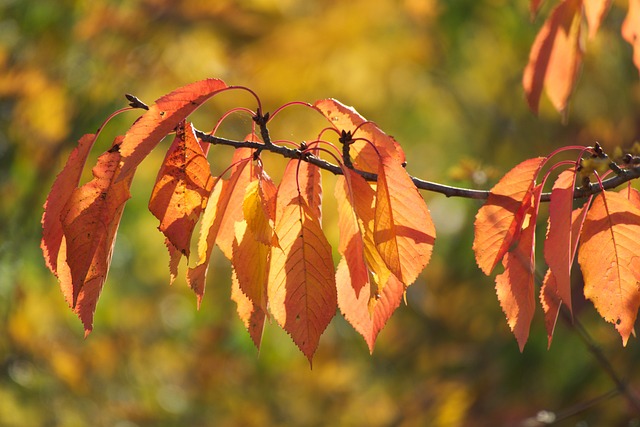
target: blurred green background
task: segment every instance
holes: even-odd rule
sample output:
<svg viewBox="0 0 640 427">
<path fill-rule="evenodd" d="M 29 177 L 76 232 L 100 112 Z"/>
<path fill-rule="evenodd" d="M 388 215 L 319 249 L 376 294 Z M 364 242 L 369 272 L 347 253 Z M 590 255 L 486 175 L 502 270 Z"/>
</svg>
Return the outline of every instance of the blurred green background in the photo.
<svg viewBox="0 0 640 427">
<path fill-rule="evenodd" d="M 337 97 L 396 137 L 407 153 L 409 172 L 427 180 L 486 189 L 516 163 L 564 145 L 602 143 L 607 151 L 640 138 L 640 87 L 630 48 L 618 35 L 627 2 L 616 1 L 597 37 L 588 43 L 583 69 L 566 126 L 544 97 L 539 118 L 528 112 L 520 81 L 535 34 L 554 2 L 544 4 L 543 16 L 531 23 L 526 0 L 361 0 L 339 1 L 271 0 L 112 0 L 1 0 L 0 5 L 0 426 L 236 426 L 293 425 L 448 426 L 537 425 L 530 419 L 543 409 L 567 416 L 556 425 L 639 425 L 640 421 L 620 395 L 570 416 L 574 408 L 615 388 L 573 331 L 560 321 L 550 351 L 539 309 L 525 351 L 520 354 L 495 297 L 492 278 L 484 277 L 475 264 L 471 248 L 473 219 L 479 202 L 425 194 L 438 231 L 434 258 L 380 336 L 371 357 L 364 342 L 338 314 L 323 336 L 312 368 L 283 331 L 268 324 L 259 355 L 230 302 L 230 266 L 216 249 L 203 306 L 197 312 L 195 297 L 181 279 L 170 288 L 166 251 L 154 217 L 146 208 L 167 140 L 139 168 L 116 243 L 110 275 L 97 308 L 94 332 L 84 341 L 82 325 L 66 306 L 54 277 L 45 269 L 39 246 L 42 206 L 53 179 L 81 134 L 93 132 L 110 112 L 127 104 L 122 94 L 132 92 L 148 103 L 179 86 L 210 76 L 254 89 L 270 112 L 287 101 Z M 580 279 L 576 277 L 576 313 L 624 379 L 639 385 L 640 346 L 635 338 L 624 349 L 615 330 L 598 317 L 591 304 L 579 299 Z M 293 107 L 275 121 L 272 130 L 275 139 L 312 139 L 325 123 L 306 110 Z M 210 129 L 222 113 L 233 106 L 256 107 L 245 93 L 224 93 L 194 115 L 198 128 Z M 95 157 L 138 116 L 127 112 L 110 123 L 91 154 Z M 331 242 L 338 242 L 330 176 L 326 178 L 324 223 Z M 252 123 L 248 117 L 235 116 L 223 126 L 222 135 L 243 138 Z M 232 152 L 222 146 L 209 155 L 214 173 L 221 173 Z M 278 178 L 283 162 L 266 157 L 267 172 Z"/>
</svg>

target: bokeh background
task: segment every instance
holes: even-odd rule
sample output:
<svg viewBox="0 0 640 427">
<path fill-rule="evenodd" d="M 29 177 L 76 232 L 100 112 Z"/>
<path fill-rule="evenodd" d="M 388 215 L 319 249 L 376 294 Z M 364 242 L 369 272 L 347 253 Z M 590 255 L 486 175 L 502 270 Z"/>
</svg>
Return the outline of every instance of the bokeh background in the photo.
<svg viewBox="0 0 640 427">
<path fill-rule="evenodd" d="M 630 47 L 618 36 L 627 2 L 616 1 L 596 39 L 589 41 L 583 69 L 566 125 L 544 98 L 539 118 L 528 112 L 520 83 L 528 52 L 543 19 L 530 20 L 527 0 L 324 0 L 127 0 L 1 0 L 0 5 L 0 426 L 237 426 L 291 425 L 449 426 L 532 425 L 540 410 L 555 414 L 565 426 L 639 425 L 640 420 L 621 395 L 595 400 L 615 387 L 570 327 L 560 322 L 549 351 L 540 310 L 535 317 L 529 342 L 521 355 L 497 303 L 492 278 L 484 277 L 475 264 L 471 248 L 473 219 L 480 202 L 424 194 L 439 230 L 433 259 L 380 336 L 372 356 L 363 341 L 338 314 L 323 336 L 312 368 L 283 331 L 268 324 L 260 353 L 255 350 L 230 301 L 230 266 L 216 249 L 203 306 L 197 312 L 195 297 L 181 279 L 169 287 L 168 258 L 156 220 L 146 208 L 167 140 L 139 167 L 117 240 L 112 268 L 96 312 L 95 331 L 84 341 L 82 326 L 66 305 L 53 277 L 45 268 L 39 247 L 42 206 L 53 179 L 81 134 L 93 132 L 110 112 L 127 104 L 122 94 L 131 92 L 148 102 L 191 81 L 212 77 L 254 89 L 271 112 L 284 102 L 334 97 L 352 106 L 398 139 L 407 153 L 409 173 L 430 180 L 485 190 L 516 163 L 564 145 L 602 143 L 606 150 L 630 146 L 640 135 L 640 89 Z M 580 277 L 575 278 L 577 316 L 625 381 L 640 386 L 640 345 L 635 338 L 624 349 L 615 330 L 598 317 L 592 305 L 580 299 Z M 313 138 L 325 123 L 298 106 L 282 114 L 271 128 L 275 139 Z M 222 113 L 233 106 L 256 107 L 248 95 L 234 91 L 217 97 L 194 116 L 200 129 L 211 128 Z M 125 113 L 109 124 L 94 149 L 94 159 L 139 113 Z M 334 245 L 337 238 L 330 177 L 326 177 L 324 225 Z M 241 114 L 224 123 L 222 135 L 243 138 L 252 122 Z M 221 173 L 232 153 L 222 146 L 209 155 L 214 173 Z M 277 158 L 266 158 L 268 173 L 278 178 L 283 163 Z M 544 17 L 555 2 L 546 2 L 542 12 Z"/>
</svg>

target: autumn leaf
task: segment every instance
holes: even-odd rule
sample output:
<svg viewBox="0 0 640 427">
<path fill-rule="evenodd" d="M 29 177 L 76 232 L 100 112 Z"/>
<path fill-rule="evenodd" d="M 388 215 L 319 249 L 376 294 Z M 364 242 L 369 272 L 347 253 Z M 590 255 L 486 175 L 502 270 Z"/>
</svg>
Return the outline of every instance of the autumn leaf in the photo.
<svg viewBox="0 0 640 427">
<path fill-rule="evenodd" d="M 47 267 L 54 275 L 58 276 L 57 267 L 58 254 L 63 237 L 62 223 L 60 218 L 66 204 L 73 192 L 78 186 L 87 157 L 95 141 L 96 134 L 85 134 L 79 141 L 77 147 L 72 150 L 64 167 L 55 180 L 45 202 L 41 223 L 43 231 L 41 246 Z"/>
<path fill-rule="evenodd" d="M 197 295 L 199 307 L 204 293 L 210 258 L 215 244 L 220 245 L 220 236 L 224 234 L 225 240 L 223 252 L 228 259 L 232 259 L 232 248 L 235 237 L 235 229 L 233 225 L 238 212 L 242 215 L 241 202 L 244 196 L 247 174 L 245 170 L 251 159 L 251 149 L 237 149 L 232 160 L 235 166 L 232 170 L 231 177 L 226 181 L 221 180 L 214 187 L 201 219 L 200 234 L 198 244 L 198 253 L 199 259 L 196 265 L 188 268 L 187 282 Z"/>
<path fill-rule="evenodd" d="M 121 158 L 118 148 L 122 139 L 118 136 L 110 150 L 101 155 L 92 171 L 94 177 L 91 181 L 75 190 L 69 198 L 61 215 L 63 229 L 66 241 L 66 259 L 71 280 L 71 304 L 76 310 L 84 324 L 86 335 L 92 330 L 93 315 L 97 301 L 107 276 L 116 234 L 125 203 L 130 197 L 129 189 L 132 175 L 124 180 L 116 182 L 120 169 Z M 68 299 L 69 293 L 63 290 Z M 68 288 L 68 284 L 60 285 Z"/>
<path fill-rule="evenodd" d="M 530 109 L 537 115 L 540 98 L 543 86 L 554 107 L 561 113 L 565 114 L 569 98 L 576 83 L 582 60 L 583 50 L 581 40 L 582 0 L 563 0 L 553 11 L 539 32 L 530 51 L 529 61 L 524 71 L 523 80 L 523 86 Z"/>
<path fill-rule="evenodd" d="M 291 201 L 297 200 L 300 195 L 307 201 L 307 205 L 312 211 L 313 216 L 317 218 L 321 222 L 322 214 L 321 210 L 322 196 L 322 184 L 320 171 L 319 167 L 307 162 L 292 159 L 287 164 L 277 192 L 276 218 L 280 217 L 282 212 Z"/>
<path fill-rule="evenodd" d="M 394 158 L 398 164 L 403 164 L 406 160 L 404 152 L 400 146 L 393 138 L 386 134 L 373 123 L 363 124 L 367 121 L 352 107 L 347 106 L 334 99 L 326 99 L 315 102 L 314 106 L 331 124 L 339 132 L 345 131 L 352 133 L 353 138 L 363 138 L 353 142 L 350 146 L 350 156 L 353 164 L 357 169 L 373 173 L 377 172 L 380 155 Z M 367 141 L 376 146 L 375 150 Z"/>
<path fill-rule="evenodd" d="M 633 330 L 640 302 L 640 238 L 640 210 L 623 195 L 613 192 L 603 192 L 596 197 L 587 215 L 580 239 L 578 259 L 584 278 L 584 294 L 587 299 L 591 300 L 601 316 L 608 322 L 614 323 L 625 346 Z"/>
<path fill-rule="evenodd" d="M 186 85 L 160 98 L 140 117 L 136 121 L 126 133 L 121 147 L 122 163 L 121 177 L 125 177 L 133 171 L 137 166 L 167 134 L 173 132 L 175 127 L 207 100 L 227 86 L 223 81 L 216 79 L 206 79 Z"/>
<path fill-rule="evenodd" d="M 640 0 L 629 0 L 629 6 L 627 15 L 622 25 L 622 29 L 621 30 L 623 38 L 633 46 L 633 61 L 637 69 L 640 70 Z"/>
<path fill-rule="evenodd" d="M 338 305 L 344 317 L 365 340 L 372 354 L 377 336 L 384 327 L 391 316 L 401 303 L 405 289 L 404 285 L 392 274 L 388 279 L 384 287 L 379 294 L 373 294 L 364 290 L 358 293 L 350 284 L 352 280 L 345 258 L 343 258 L 338 265 L 336 275 Z"/>
<path fill-rule="evenodd" d="M 170 258 L 169 264 L 170 278 L 170 285 L 172 285 L 176 279 L 178 275 L 178 271 L 179 263 L 183 254 L 165 237 L 165 245 L 168 250 Z"/>
<path fill-rule="evenodd" d="M 231 299 L 237 304 L 237 312 L 244 325 L 258 350 L 260 349 L 264 326 L 266 317 L 265 313 L 260 307 L 255 305 L 241 290 L 239 284 L 235 271 L 233 269 L 232 275 Z"/>
<path fill-rule="evenodd" d="M 149 204 L 149 209 L 160 222 L 159 229 L 180 252 L 189 258 L 191 236 L 213 186 L 213 179 L 208 162 L 196 137 L 191 123 L 183 121 L 177 128 L 175 138 L 166 155 L 158 174 Z"/>
<path fill-rule="evenodd" d="M 519 235 L 519 239 L 506 253 L 502 261 L 505 271 L 496 277 L 496 292 L 502 309 L 506 316 L 509 327 L 515 336 L 521 352 L 526 344 L 529 334 L 530 326 L 535 310 L 534 280 L 535 276 L 535 254 L 534 247 L 535 243 L 536 213 L 535 205 L 543 188 L 539 184 L 533 191 L 534 195 L 528 206 L 522 232 Z"/>
<path fill-rule="evenodd" d="M 420 273 L 426 266 L 430 259 L 435 239 L 435 229 L 426 204 L 404 168 L 391 157 L 382 157 L 378 170 L 375 212 L 374 221 L 374 239 L 377 248 L 382 258 L 391 272 L 407 287 L 414 282 Z"/>
<path fill-rule="evenodd" d="M 575 171 L 572 169 L 561 172 L 553 185 L 549 207 L 548 231 L 544 246 L 544 254 L 546 262 L 554 277 L 558 296 L 572 313 L 570 274 L 575 250 L 574 244 L 577 236 L 572 236 L 572 222 L 573 196 L 575 177 Z"/>
<path fill-rule="evenodd" d="M 259 306 L 266 314 L 267 308 L 267 282 L 269 267 L 269 258 L 271 246 L 263 243 L 255 239 L 254 235 L 250 232 L 246 221 L 235 222 L 235 238 L 233 246 L 232 263 L 236 275 L 236 279 L 241 290 L 257 308 Z"/>
<path fill-rule="evenodd" d="M 478 212 L 475 222 L 475 234 L 473 246 L 478 266 L 488 276 L 511 246 L 516 235 L 521 229 L 522 223 L 529 206 L 536 177 L 545 159 L 540 157 L 526 160 L 515 167 L 504 176 L 491 190 L 486 202 Z"/>
<path fill-rule="evenodd" d="M 626 187 L 620 190 L 620 194 L 622 195 L 630 201 L 633 205 L 639 209 L 640 209 L 640 191 L 634 188 L 629 185 L 626 186 Z"/>
<path fill-rule="evenodd" d="M 271 312 L 274 318 L 289 334 L 295 343 L 311 362 L 321 335 L 335 314 L 337 303 L 336 289 L 331 247 L 323 233 L 318 215 L 319 206 L 309 207 L 305 195 L 313 200 L 318 200 L 317 194 L 305 193 L 310 187 L 301 182 L 299 196 L 289 199 L 290 189 L 289 184 L 285 185 L 283 195 L 278 190 L 277 201 L 276 233 L 279 239 L 280 248 L 272 247 L 268 283 L 268 298 Z M 288 168 L 284 175 L 294 173 L 296 169 Z M 284 177 L 281 186 L 288 182 Z"/>
<path fill-rule="evenodd" d="M 589 28 L 589 38 L 591 39 L 595 36 L 611 5 L 611 0 L 582 0 L 584 5 L 584 12 Z"/>
<path fill-rule="evenodd" d="M 571 307 L 565 301 L 571 301 L 571 286 L 570 281 L 563 284 L 564 290 L 560 291 L 556 276 L 549 267 L 544 277 L 540 293 L 540 299 L 544 314 L 549 346 L 551 345 L 552 339 L 560 308 L 562 303 L 566 304 L 571 311 Z M 564 238 L 570 238 L 569 249 L 569 267 L 573 264 L 577 250 L 578 242 L 587 212 L 586 206 L 590 204 L 591 197 L 583 207 L 575 209 L 571 213 L 570 231 L 562 230 L 558 230 L 559 234 L 564 234 Z M 552 193 L 558 188 L 564 186 L 569 179 L 566 176 L 557 180 Z M 546 249 L 549 244 L 549 237 L 550 233 L 548 230 L 547 239 L 545 242 L 545 256 L 553 256 L 553 250 L 549 251 Z M 561 179 L 565 179 L 565 183 L 557 183 Z M 564 245 L 557 241 L 557 245 Z M 563 208 L 558 208 L 559 213 Z M 560 222 L 555 224 L 559 227 Z M 561 239 L 553 238 L 556 241 Z M 561 197 L 566 197 L 565 193 Z"/>
<path fill-rule="evenodd" d="M 273 245 L 277 246 L 277 237 L 274 232 L 275 210 L 276 193 L 277 189 L 267 174 L 261 171 L 254 180 L 247 185 L 245 196 L 242 206 L 243 214 L 248 227 L 255 240 L 269 246 Z"/>
</svg>

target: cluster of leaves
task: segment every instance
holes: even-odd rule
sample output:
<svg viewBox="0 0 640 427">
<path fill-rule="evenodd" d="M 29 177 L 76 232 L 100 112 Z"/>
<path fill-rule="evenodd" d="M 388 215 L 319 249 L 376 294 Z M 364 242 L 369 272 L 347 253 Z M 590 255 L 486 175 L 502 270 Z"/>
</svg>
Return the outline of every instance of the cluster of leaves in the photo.
<svg viewBox="0 0 640 427">
<path fill-rule="evenodd" d="M 320 337 L 339 306 L 346 319 L 363 335 L 371 350 L 380 330 L 400 303 L 406 287 L 413 283 L 429 261 L 436 234 L 427 207 L 404 167 L 405 157 L 400 145 L 350 108 L 334 100 L 321 100 L 309 106 L 327 118 L 332 126 L 321 131 L 316 141 L 298 144 L 278 186 L 264 170 L 260 152 L 278 146 L 271 142 L 266 125 L 275 116 L 251 111 L 255 127 L 246 140 L 254 146 L 236 148 L 231 166 L 215 179 L 206 157 L 210 146 L 186 119 L 198 106 L 217 93 L 233 88 L 214 78 L 185 86 L 161 98 L 149 107 L 131 96 L 131 106 L 148 109 L 123 136 L 116 137 L 111 148 L 99 157 L 93 169 L 93 180 L 78 187 L 84 163 L 98 134 L 84 135 L 55 181 L 44 208 L 42 248 L 48 268 L 58 277 L 64 297 L 83 322 L 87 334 L 92 330 L 93 314 L 109 268 L 115 236 L 136 167 L 166 135 L 175 132 L 175 138 L 166 155 L 152 193 L 149 209 L 159 220 L 171 258 L 170 267 L 173 281 L 182 256 L 190 257 L 191 237 L 200 221 L 197 261 L 187 269 L 187 281 L 197 296 L 199 305 L 204 293 L 210 258 L 215 244 L 233 264 L 232 296 L 255 344 L 259 347 L 265 318 L 271 317 L 289 333 L 302 352 L 311 360 Z M 335 189 L 339 212 L 341 262 L 334 268 L 331 246 L 324 235 L 321 224 L 322 194 L 320 168 L 308 161 L 322 151 L 337 159 L 342 172 Z M 335 131 L 345 148 L 341 151 L 321 137 L 327 131 Z M 368 183 L 356 170 L 378 175 L 376 183 Z"/>
<path fill-rule="evenodd" d="M 577 181 L 589 185 L 589 175 L 595 174 L 601 187 L 600 173 L 605 176 L 612 171 L 625 172 L 610 161 L 597 144 L 595 148 L 567 147 L 580 150 L 579 162 L 557 162 L 543 177 L 540 183 L 535 182 L 542 168 L 552 156 L 529 159 L 516 166 L 499 181 L 491 191 L 487 201 L 476 215 L 474 249 L 478 265 L 485 274 L 489 275 L 501 260 L 505 271 L 496 277 L 497 295 L 510 327 L 522 351 L 527 339 L 535 308 L 535 239 L 536 225 L 543 187 L 551 171 L 569 164 L 568 168 L 560 173 L 555 181 L 550 195 L 548 224 L 544 247 L 544 257 L 549 269 L 542 280 L 540 296 L 550 346 L 561 304 L 572 311 L 571 294 L 571 272 L 576 254 L 584 279 L 584 296 L 593 302 L 600 315 L 607 321 L 615 324 L 625 345 L 633 330 L 640 302 L 640 233 L 640 193 L 628 185 L 621 192 L 603 191 L 596 196 L 591 195 L 583 205 L 574 209 L 574 196 Z M 581 159 L 584 151 L 592 153 L 587 159 Z"/>
<path fill-rule="evenodd" d="M 530 52 L 529 61 L 523 74 L 523 85 L 529 106 L 534 113 L 538 112 L 541 93 L 544 88 L 553 106 L 566 117 L 569 100 L 578 79 L 586 44 L 585 40 L 594 38 L 611 5 L 611 0 L 561 0 L 554 8 L 538 33 Z M 634 53 L 634 63 L 640 71 L 640 0 L 629 0 L 628 13 L 621 29 L 622 37 L 633 46 Z M 542 0 L 530 0 L 530 9 L 532 17 L 537 16 Z"/>
</svg>

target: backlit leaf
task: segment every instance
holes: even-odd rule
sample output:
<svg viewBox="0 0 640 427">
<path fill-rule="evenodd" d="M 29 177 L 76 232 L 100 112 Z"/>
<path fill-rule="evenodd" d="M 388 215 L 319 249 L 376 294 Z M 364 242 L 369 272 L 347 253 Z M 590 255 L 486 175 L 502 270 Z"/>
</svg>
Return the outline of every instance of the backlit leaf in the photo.
<svg viewBox="0 0 640 427">
<path fill-rule="evenodd" d="M 160 221 L 159 229 L 180 252 L 189 257 L 191 237 L 196 224 L 203 209 L 213 185 L 214 180 L 211 174 L 209 164 L 195 135 L 191 123 L 183 122 L 178 125 L 175 138 L 168 151 L 160 169 L 152 193 L 149 204 L 149 209 Z"/>
<path fill-rule="evenodd" d="M 233 246 L 232 264 L 236 275 L 236 279 L 241 290 L 255 306 L 260 307 L 265 313 L 267 309 L 267 282 L 269 266 L 270 245 L 265 244 L 255 239 L 254 235 L 249 230 L 246 221 L 240 221 L 235 223 L 235 238 Z"/>
<path fill-rule="evenodd" d="M 637 69 L 640 70 L 640 0 L 629 0 L 629 7 L 627 15 L 622 25 L 622 35 L 625 40 L 633 46 L 633 61 Z"/>
<path fill-rule="evenodd" d="M 318 166 L 302 161 L 293 159 L 288 162 L 277 192 L 276 218 L 280 216 L 285 207 L 293 200 L 297 200 L 300 195 L 307 201 L 307 205 L 312 211 L 314 217 L 321 221 L 322 186 L 320 170 Z"/>
<path fill-rule="evenodd" d="M 392 274 L 379 294 L 372 294 L 364 289 L 358 294 L 350 284 L 352 279 L 349 274 L 349 269 L 343 257 L 337 268 L 336 276 L 338 304 L 344 317 L 365 340 L 372 354 L 376 339 L 379 333 L 384 327 L 395 310 L 401 303 L 404 294 L 405 286 Z"/>
<path fill-rule="evenodd" d="M 525 214 L 529 206 L 536 177 L 545 159 L 540 157 L 526 160 L 515 167 L 510 171 L 491 189 L 490 194 L 485 204 L 479 209 L 475 222 L 475 236 L 473 246 L 478 266 L 488 276 L 511 246 L 516 235 L 521 229 Z"/>
<path fill-rule="evenodd" d="M 363 140 L 355 141 L 350 147 L 350 154 L 355 168 L 376 174 L 380 155 L 394 158 L 399 165 L 406 161 L 405 155 L 402 149 L 395 139 L 385 133 L 372 123 L 362 124 L 367 121 L 352 107 L 347 106 L 334 99 L 324 99 L 316 102 L 313 106 L 326 117 L 334 128 L 340 131 L 351 131 L 353 138 L 363 138 Z M 378 152 L 368 143 L 366 141 L 373 143 Z M 358 125 L 363 125 L 357 130 Z"/>
<path fill-rule="evenodd" d="M 245 175 L 246 166 L 251 160 L 251 155 L 246 151 L 238 149 L 234 153 L 233 161 L 238 162 L 232 170 L 231 176 L 228 181 L 220 180 L 214 186 L 201 219 L 200 234 L 198 244 L 198 253 L 199 259 L 195 267 L 189 267 L 187 275 L 187 282 L 197 295 L 199 307 L 204 294 L 209 263 L 214 246 L 218 240 L 223 224 L 231 224 L 231 230 L 226 230 L 227 234 L 231 233 L 232 237 L 229 243 L 228 259 L 231 259 L 231 249 L 235 235 L 234 221 L 228 220 L 229 211 L 241 211 L 241 203 L 244 193 L 244 186 L 240 189 L 238 184 Z M 234 206 L 233 203 L 239 203 L 239 206 Z"/>
<path fill-rule="evenodd" d="M 534 249 L 535 241 L 536 214 L 534 204 L 532 200 L 526 212 L 526 220 L 519 239 L 505 255 L 502 261 L 505 271 L 496 277 L 496 289 L 499 302 L 506 316 L 509 327 L 515 336 L 521 352 L 523 350 L 529 335 L 530 326 L 535 310 L 534 280 L 535 268 L 535 253 Z M 536 200 L 542 189 L 540 185 L 534 191 L 534 200 Z"/>
<path fill-rule="evenodd" d="M 216 79 L 206 79 L 186 85 L 160 98 L 140 117 L 136 121 L 126 133 L 121 148 L 121 152 L 123 159 L 121 177 L 124 177 L 133 171 L 137 166 L 167 134 L 173 132 L 175 127 L 207 100 L 221 90 L 227 87 L 223 81 Z"/>
<path fill-rule="evenodd" d="M 530 109 L 537 115 L 541 93 L 544 87 L 549 98 L 556 109 L 563 114 L 566 112 L 569 98 L 577 80 L 579 70 L 582 62 L 583 49 L 581 40 L 582 0 L 563 0 L 559 5 L 555 7 L 539 32 L 530 51 L 529 60 L 523 75 L 523 84 L 526 96 Z"/>
<path fill-rule="evenodd" d="M 583 0 L 585 16 L 589 27 L 589 39 L 593 38 L 596 34 L 605 16 L 611 5 L 611 0 Z"/>
<path fill-rule="evenodd" d="M 117 150 L 122 137 L 118 137 L 110 150 L 101 155 L 92 171 L 94 179 L 74 191 L 66 204 L 61 217 L 66 243 L 66 260 L 68 264 L 72 281 L 72 305 L 79 306 L 79 315 L 85 325 L 85 334 L 92 330 L 93 315 L 97 301 L 107 276 L 116 234 L 125 203 L 130 197 L 129 188 L 133 174 L 124 180 L 115 182 L 119 173 L 121 156 Z"/>
<path fill-rule="evenodd" d="M 640 223 L 640 210 L 623 195 L 613 192 L 604 192 L 596 197 L 587 215 L 581 235 L 578 259 L 584 278 L 584 296 L 593 302 L 600 315 L 607 321 L 615 324 L 625 346 L 633 330 L 640 302 Z"/>
<path fill-rule="evenodd" d="M 566 305 L 570 312 L 572 311 L 570 274 L 575 249 L 574 244 L 577 236 L 572 236 L 572 218 L 575 171 L 571 169 L 563 172 L 559 175 L 554 184 L 549 205 L 549 213 L 548 230 L 544 248 L 544 254 L 546 262 L 553 275 L 557 288 L 558 297 Z"/>
<path fill-rule="evenodd" d="M 44 212 L 41 220 L 43 231 L 41 246 L 45 260 L 47 266 L 53 274 L 57 276 L 57 260 L 63 234 L 61 215 L 68 200 L 73 192 L 78 186 L 86 160 L 95 140 L 96 134 L 87 134 L 80 138 L 78 145 L 70 154 L 63 169 L 56 178 L 44 205 Z"/>
<path fill-rule="evenodd" d="M 263 189 L 262 179 L 258 178 L 250 182 L 247 186 L 242 208 L 245 221 L 254 239 L 266 245 L 277 245 L 277 238 L 274 233 L 275 208 L 271 209 L 273 213 L 269 212 L 271 203 L 267 198 Z M 272 197 L 273 203 L 275 200 L 275 193 Z M 274 184 L 269 180 L 270 184 L 266 184 L 271 186 Z"/>
<path fill-rule="evenodd" d="M 240 289 L 235 271 L 232 271 L 232 277 L 231 298 L 237 305 L 237 311 L 240 318 L 247 329 L 252 340 L 258 349 L 260 348 L 266 316 L 265 313 L 260 307 L 255 305 Z"/>
<path fill-rule="evenodd" d="M 316 210 L 308 207 L 306 201 L 301 195 L 289 201 L 285 207 L 279 207 L 288 198 L 281 199 L 278 193 L 278 212 L 276 232 L 279 238 L 280 248 L 272 247 L 268 283 L 268 296 L 271 313 L 276 320 L 290 335 L 295 343 L 311 362 L 321 335 L 335 314 L 337 303 L 336 288 L 331 248 L 323 233 L 319 220 L 315 214 Z"/>
<path fill-rule="evenodd" d="M 563 286 L 569 286 L 560 293 L 558 282 L 555 275 L 549 267 L 543 281 L 540 293 L 540 299 L 545 318 L 545 323 L 548 339 L 548 345 L 550 347 L 561 304 L 571 297 L 570 281 Z M 584 207 L 575 209 L 571 214 L 570 251 L 569 265 L 573 264 L 577 250 L 578 242 L 581 230 L 583 226 L 587 211 Z M 547 256 L 547 249 L 548 239 L 545 243 L 545 256 Z M 588 206 L 589 202 L 584 205 Z"/>
<path fill-rule="evenodd" d="M 404 285 L 408 286 L 415 281 L 419 274 L 429 262 L 435 239 L 435 229 L 427 207 L 422 197 L 404 168 L 391 157 L 383 157 L 379 165 L 378 172 L 374 226 L 374 241 L 379 252 L 389 269 Z"/>
</svg>

